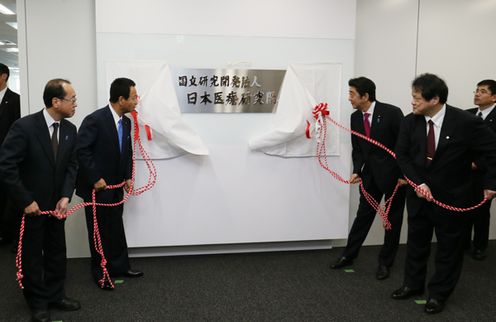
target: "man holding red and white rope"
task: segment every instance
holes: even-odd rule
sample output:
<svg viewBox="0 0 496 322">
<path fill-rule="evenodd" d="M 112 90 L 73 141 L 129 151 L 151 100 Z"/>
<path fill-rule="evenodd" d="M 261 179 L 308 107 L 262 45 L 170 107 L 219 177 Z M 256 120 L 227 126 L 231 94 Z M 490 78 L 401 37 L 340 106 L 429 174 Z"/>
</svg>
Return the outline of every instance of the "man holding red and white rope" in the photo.
<svg viewBox="0 0 496 322">
<path fill-rule="evenodd" d="M 360 77 L 349 80 L 349 100 L 352 106 L 356 110 L 351 116 L 351 129 L 379 142 L 390 149 L 394 148 L 403 116 L 402 110 L 395 106 L 377 101 L 375 95 L 376 87 L 373 81 L 365 77 Z M 392 195 L 401 177 L 401 173 L 394 158 L 384 150 L 352 134 L 352 147 L 353 173 L 350 179 L 350 183 L 358 183 L 361 179 L 366 192 L 379 204 L 383 196 L 388 200 Z M 393 265 L 399 242 L 405 203 L 404 188 L 399 188 L 393 198 L 388 219 L 391 224 L 391 229 L 385 231 L 384 243 L 379 254 L 376 278 L 380 280 L 389 277 L 389 267 Z M 337 269 L 351 265 L 358 254 L 376 216 L 377 211 L 373 208 L 360 190 L 360 198 L 359 207 L 351 229 L 346 247 L 341 256 L 330 268 Z"/>
<path fill-rule="evenodd" d="M 65 219 L 60 220 L 54 216 L 41 215 L 41 209 L 54 209 L 60 214 L 65 214 L 70 199 L 73 195 L 77 169 L 75 147 L 77 135 L 75 126 L 65 119 L 74 116 L 76 105 L 76 94 L 70 82 L 62 79 L 54 79 L 47 83 L 44 90 L 43 97 L 46 109 L 22 118 L 15 122 L 9 131 L 0 151 L 0 177 L 6 189 L 19 208 L 24 209 L 25 215 L 23 237 L 19 243 L 23 246 L 22 267 L 19 278 L 24 286 L 24 295 L 32 313 L 32 321 L 51 321 L 49 309 L 57 309 L 67 311 L 77 310 L 81 307 L 78 301 L 66 297 L 64 289 L 66 274 L 66 247 L 64 226 Z"/>
<path fill-rule="evenodd" d="M 138 102 L 138 97 L 134 81 L 127 78 L 117 78 L 111 83 L 109 105 L 95 111 L 84 119 L 78 133 L 77 151 L 79 164 L 79 169 L 76 193 L 87 202 L 92 202 L 92 191 L 96 190 L 96 202 L 106 204 L 119 203 L 123 198 L 123 188 L 107 189 L 107 186 L 120 184 L 125 181 L 125 189 L 129 190 L 132 185 L 132 156 L 131 121 L 124 114 L 133 112 Z M 111 206 L 98 206 L 94 215 L 92 206 L 85 208 L 91 256 L 91 271 L 97 285 L 103 290 L 113 290 L 113 284 L 105 278 L 107 271 L 110 277 L 140 277 L 144 274 L 140 271 L 131 269 L 129 261 L 127 245 L 123 222 L 123 203 Z M 101 237 L 95 237 L 97 228 Z"/>
<path fill-rule="evenodd" d="M 447 105 L 448 88 L 445 82 L 434 74 L 422 74 L 412 82 L 412 102 L 413 112 L 406 117 L 402 123 L 396 149 L 398 163 L 404 175 L 416 189 L 409 187 L 407 191 L 408 230 L 407 253 L 403 285 L 391 294 L 392 299 L 404 299 L 420 295 L 424 292 L 432 237 L 435 231 L 437 239 L 434 274 L 427 285 L 428 297 L 424 310 L 430 314 L 442 312 L 445 302 L 453 291 L 461 274 L 463 255 L 464 234 L 468 217 L 466 213 L 455 211 L 457 207 L 469 207 L 473 202 L 472 191 L 472 161 L 478 156 L 484 158 L 488 169 L 484 182 L 484 197 L 491 200 L 496 194 L 496 136 L 481 120 L 460 109 Z M 450 206 L 442 207 L 434 203 L 434 199 Z"/>
</svg>

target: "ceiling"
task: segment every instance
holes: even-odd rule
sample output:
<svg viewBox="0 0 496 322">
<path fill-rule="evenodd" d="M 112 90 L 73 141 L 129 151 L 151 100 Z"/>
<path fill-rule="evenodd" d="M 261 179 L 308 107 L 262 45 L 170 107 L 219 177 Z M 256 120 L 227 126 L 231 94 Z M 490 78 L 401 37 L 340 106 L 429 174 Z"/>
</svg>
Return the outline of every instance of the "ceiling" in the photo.
<svg viewBox="0 0 496 322">
<path fill-rule="evenodd" d="M 0 41 L 8 41 L 16 45 L 0 45 L 0 62 L 12 68 L 18 68 L 18 53 L 13 53 L 7 52 L 3 49 L 10 47 L 17 47 L 17 30 L 10 26 L 5 23 L 8 22 L 17 22 L 17 15 L 5 15 L 0 13 Z M 0 3 L 14 12 L 16 12 L 16 0 L 0 0 Z"/>
</svg>

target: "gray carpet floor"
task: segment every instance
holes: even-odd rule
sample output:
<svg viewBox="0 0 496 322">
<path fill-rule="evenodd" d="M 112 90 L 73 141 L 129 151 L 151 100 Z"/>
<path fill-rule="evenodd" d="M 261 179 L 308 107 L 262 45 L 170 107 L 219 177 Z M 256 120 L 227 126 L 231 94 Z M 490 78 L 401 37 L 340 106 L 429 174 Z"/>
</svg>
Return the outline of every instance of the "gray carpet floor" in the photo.
<svg viewBox="0 0 496 322">
<path fill-rule="evenodd" d="M 327 251 L 307 251 L 167 257 L 139 258 L 132 259 L 132 267 L 145 271 L 145 276 L 137 279 L 125 279 L 112 292 L 99 290 L 92 281 L 89 271 L 89 259 L 72 259 L 68 261 L 67 295 L 80 301 L 83 309 L 76 312 L 52 312 L 52 321 L 390 321 L 496 321 L 496 241 L 490 241 L 488 258 L 484 261 L 476 261 L 466 254 L 462 276 L 444 311 L 431 317 L 423 312 L 423 306 L 413 299 L 398 301 L 390 299 L 390 293 L 402 284 L 405 246 L 401 246 L 390 279 L 378 282 L 374 277 L 379 246 L 363 247 L 353 267 L 353 272 L 329 269 L 329 263 L 338 257 L 343 249 L 337 248 Z M 7 247 L 0 247 L 0 321 L 29 321 L 30 313 L 15 280 L 14 256 Z"/>
</svg>

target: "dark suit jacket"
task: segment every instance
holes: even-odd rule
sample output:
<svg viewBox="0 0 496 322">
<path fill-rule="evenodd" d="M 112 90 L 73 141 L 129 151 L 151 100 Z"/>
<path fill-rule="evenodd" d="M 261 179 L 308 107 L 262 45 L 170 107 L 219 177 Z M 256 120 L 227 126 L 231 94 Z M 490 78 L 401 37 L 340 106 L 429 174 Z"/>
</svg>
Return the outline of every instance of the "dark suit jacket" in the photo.
<svg viewBox="0 0 496 322">
<path fill-rule="evenodd" d="M 0 144 L 3 142 L 11 126 L 16 120 L 20 118 L 20 98 L 18 94 L 14 92 L 7 88 L 6 92 L 0 104 Z"/>
<path fill-rule="evenodd" d="M 0 178 L 8 189 L 12 198 L 22 210 L 34 201 L 38 203 L 41 210 L 53 210 L 61 197 L 67 197 L 71 199 L 74 189 L 77 170 L 77 164 L 75 152 L 75 145 L 77 137 L 76 127 L 70 122 L 66 120 L 61 120 L 59 132 L 59 147 L 56 161 L 54 158 L 49 131 L 42 111 L 18 119 L 9 131 L 0 151 Z"/>
<path fill-rule="evenodd" d="M 391 155 L 380 148 L 362 139 L 352 135 L 352 147 L 353 173 L 359 174 L 362 179 L 367 180 L 368 176 L 372 176 L 378 187 L 384 192 L 389 192 L 393 190 L 401 173 L 395 159 Z M 372 116 L 370 137 L 375 140 L 378 141 L 390 149 L 394 150 L 399 131 L 400 125 L 403 118 L 403 113 L 398 107 L 376 101 L 374 112 Z M 363 112 L 356 110 L 351 116 L 351 129 L 360 133 L 365 134 L 363 123 Z"/>
<path fill-rule="evenodd" d="M 417 184 L 427 183 L 434 197 L 438 200 L 453 206 L 462 207 L 471 206 L 473 201 L 471 197 L 471 164 L 477 154 L 484 157 L 489 168 L 484 184 L 485 188 L 496 190 L 496 135 L 479 119 L 463 110 L 447 105 L 444 119 L 437 148 L 433 159 L 430 165 L 426 166 L 426 145 L 427 129 L 424 115 L 408 114 L 402 123 L 396 149 L 398 163 L 404 175 Z M 410 186 L 407 195 L 407 205 L 409 216 L 414 216 L 426 200 L 418 197 Z"/>
<path fill-rule="evenodd" d="M 132 147 L 130 131 L 131 129 L 131 122 L 129 118 L 123 116 L 123 153 L 120 152 L 117 132 L 114 120 L 109 105 L 105 107 L 97 110 L 85 118 L 82 123 L 78 133 L 77 152 L 79 164 L 79 171 L 76 186 L 76 193 L 86 200 L 91 200 L 91 194 L 94 184 L 102 177 L 108 185 L 114 184 L 118 184 L 127 179 L 131 179 L 132 163 Z M 123 193 L 122 189 L 101 191 L 97 195 L 99 201 L 108 202 L 113 202 L 122 199 Z"/>
</svg>

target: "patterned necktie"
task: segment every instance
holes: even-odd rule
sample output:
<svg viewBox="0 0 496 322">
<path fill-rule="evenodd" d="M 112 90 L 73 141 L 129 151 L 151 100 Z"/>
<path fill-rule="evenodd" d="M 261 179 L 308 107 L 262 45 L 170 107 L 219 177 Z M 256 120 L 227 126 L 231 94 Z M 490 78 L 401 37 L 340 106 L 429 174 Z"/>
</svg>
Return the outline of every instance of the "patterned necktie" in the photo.
<svg viewBox="0 0 496 322">
<path fill-rule="evenodd" d="M 365 133 L 367 137 L 370 137 L 370 132 L 371 130 L 370 123 L 369 119 L 370 113 L 364 113 L 363 125 L 364 127 Z"/>
<path fill-rule="evenodd" d="M 428 166 L 432 162 L 435 152 L 435 141 L 434 124 L 431 119 L 428 122 L 429 126 L 428 135 L 427 133 L 426 153 L 426 163 Z"/>
<path fill-rule="evenodd" d="M 51 138 L 52 147 L 55 159 L 57 158 L 58 146 L 58 140 L 57 136 L 59 125 L 59 123 L 54 123 L 52 124 L 53 128 L 53 132 Z"/>
<path fill-rule="evenodd" d="M 123 133 L 122 124 L 122 117 L 120 120 L 119 118 L 117 130 L 118 134 L 119 146 L 121 154 L 122 152 L 122 131 Z"/>
</svg>

